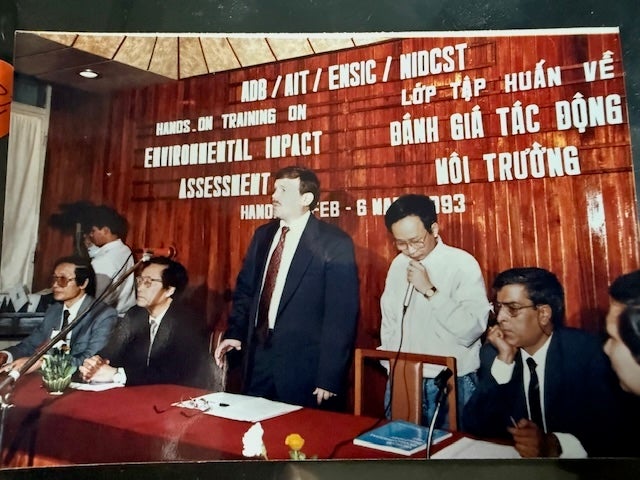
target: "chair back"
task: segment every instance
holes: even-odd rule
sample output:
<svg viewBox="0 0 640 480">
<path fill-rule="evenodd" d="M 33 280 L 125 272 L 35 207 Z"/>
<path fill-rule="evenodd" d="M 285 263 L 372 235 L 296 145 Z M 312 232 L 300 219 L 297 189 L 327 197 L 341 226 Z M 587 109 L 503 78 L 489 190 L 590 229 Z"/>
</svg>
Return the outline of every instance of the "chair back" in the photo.
<svg viewBox="0 0 640 480">
<path fill-rule="evenodd" d="M 228 364 L 225 357 L 222 367 L 218 367 L 214 358 L 213 376 L 214 374 L 213 389 L 214 392 L 221 391 L 226 391 L 227 385 Z M 224 330 L 215 329 L 211 334 L 210 340 L 209 351 L 212 358 L 218 345 L 222 340 L 224 334 Z"/>
<path fill-rule="evenodd" d="M 447 383 L 448 390 L 447 399 L 448 403 L 449 429 L 453 431 L 457 430 L 457 387 L 456 382 L 457 374 L 456 361 L 455 357 L 451 357 L 409 353 L 382 350 L 357 348 L 355 352 L 355 389 L 354 412 L 357 416 L 362 414 L 364 387 L 364 368 L 366 359 L 385 360 L 389 361 L 390 372 L 393 372 L 391 416 L 392 419 L 401 419 L 420 424 L 422 419 L 423 373 L 423 365 L 428 364 L 441 365 L 450 369 L 453 373 Z"/>
</svg>

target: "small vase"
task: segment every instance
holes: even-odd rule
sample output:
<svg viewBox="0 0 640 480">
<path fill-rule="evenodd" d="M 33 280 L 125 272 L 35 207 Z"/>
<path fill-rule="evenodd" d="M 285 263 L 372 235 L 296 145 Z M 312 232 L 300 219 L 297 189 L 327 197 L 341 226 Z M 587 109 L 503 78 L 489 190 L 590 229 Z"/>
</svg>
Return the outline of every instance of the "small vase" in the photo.
<svg viewBox="0 0 640 480">
<path fill-rule="evenodd" d="M 60 377 L 47 380 L 48 379 L 43 378 L 43 383 L 48 392 L 52 395 L 61 395 L 71 382 L 72 373 L 65 377 Z"/>
</svg>

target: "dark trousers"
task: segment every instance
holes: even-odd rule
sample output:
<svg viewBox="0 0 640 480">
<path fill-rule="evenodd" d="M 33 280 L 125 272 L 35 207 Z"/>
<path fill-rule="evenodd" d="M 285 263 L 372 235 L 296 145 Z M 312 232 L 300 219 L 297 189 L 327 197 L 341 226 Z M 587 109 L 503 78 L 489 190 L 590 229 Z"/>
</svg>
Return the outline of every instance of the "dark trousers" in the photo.
<svg viewBox="0 0 640 480">
<path fill-rule="evenodd" d="M 248 381 L 248 385 L 244 392 L 248 395 L 262 397 L 273 400 L 279 400 L 275 385 L 275 375 L 272 358 L 272 351 L 270 347 L 270 339 L 263 343 L 255 342 L 253 350 Z"/>
</svg>

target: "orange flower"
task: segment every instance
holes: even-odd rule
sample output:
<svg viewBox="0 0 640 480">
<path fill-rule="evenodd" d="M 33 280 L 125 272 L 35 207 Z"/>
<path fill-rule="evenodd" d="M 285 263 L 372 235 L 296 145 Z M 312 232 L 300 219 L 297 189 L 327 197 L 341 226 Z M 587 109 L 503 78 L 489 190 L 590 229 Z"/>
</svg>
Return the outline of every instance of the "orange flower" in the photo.
<svg viewBox="0 0 640 480">
<path fill-rule="evenodd" d="M 293 450 L 297 452 L 301 450 L 304 445 L 305 441 L 300 435 L 296 433 L 292 433 L 287 436 L 285 440 L 285 445 L 286 445 Z"/>
</svg>

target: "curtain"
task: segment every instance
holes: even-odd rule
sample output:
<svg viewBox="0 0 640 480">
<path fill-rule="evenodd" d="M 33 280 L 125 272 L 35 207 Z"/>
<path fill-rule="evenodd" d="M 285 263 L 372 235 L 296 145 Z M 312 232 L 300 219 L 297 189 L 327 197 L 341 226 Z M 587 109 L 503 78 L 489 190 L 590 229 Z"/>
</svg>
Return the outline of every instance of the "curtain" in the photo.
<svg viewBox="0 0 640 480">
<path fill-rule="evenodd" d="M 12 103 L 7 164 L 7 172 L 3 238 L 0 268 L 0 292 L 17 285 L 24 285 L 31 289 L 33 274 L 33 264 L 37 240 L 46 146 L 46 138 L 48 126 L 48 110 Z"/>
</svg>

